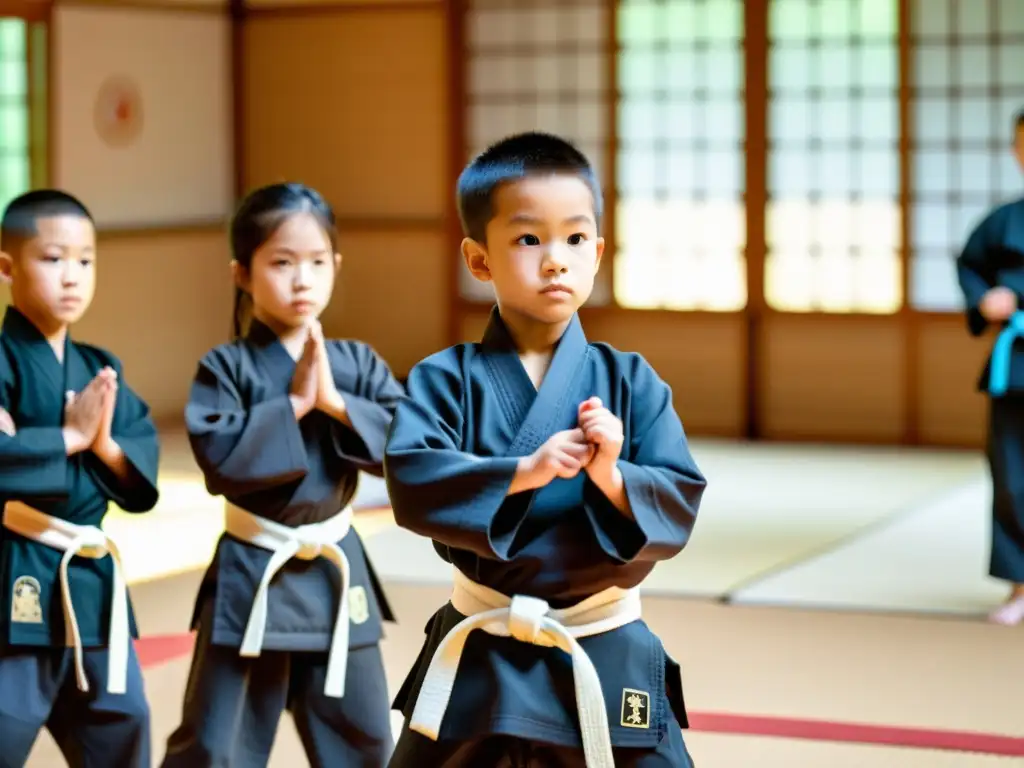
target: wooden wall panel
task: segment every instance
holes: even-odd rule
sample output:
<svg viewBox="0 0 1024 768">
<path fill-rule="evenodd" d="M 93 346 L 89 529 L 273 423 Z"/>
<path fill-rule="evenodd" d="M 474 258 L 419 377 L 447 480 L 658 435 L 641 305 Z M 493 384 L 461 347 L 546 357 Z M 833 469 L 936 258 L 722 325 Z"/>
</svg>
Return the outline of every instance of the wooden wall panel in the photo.
<svg viewBox="0 0 1024 768">
<path fill-rule="evenodd" d="M 83 198 L 101 227 L 179 226 L 188 223 L 221 221 L 231 212 L 234 181 L 231 126 L 230 21 L 224 13 L 196 12 L 195 8 L 58 7 L 54 13 L 52 85 L 53 113 L 51 120 L 52 182 Z M 97 128 L 98 101 L 104 88 L 118 81 L 134 86 L 138 93 L 138 133 L 130 143 L 108 144 Z"/>
<path fill-rule="evenodd" d="M 280 10 L 288 12 L 293 12 L 299 9 L 304 11 L 322 8 L 326 11 L 330 9 L 349 9 L 370 10 L 376 8 L 404 8 L 408 6 L 438 4 L 440 0 L 246 0 L 246 6 L 253 9 Z"/>
<path fill-rule="evenodd" d="M 203 13 L 226 14 L 230 0 L 55 0 L 54 5 L 66 7 L 111 7 L 128 8 L 144 11 L 164 11 L 169 9 Z M 50 0 L 36 0 L 40 5 L 47 4 Z"/>
<path fill-rule="evenodd" d="M 321 319 L 329 336 L 358 338 L 372 344 L 399 375 L 405 375 L 414 364 L 431 353 L 449 345 L 447 315 L 442 311 L 449 284 L 448 273 L 438 265 L 458 256 L 451 253 L 442 231 L 429 230 L 389 232 L 341 231 L 340 238 L 343 259 L 339 282 L 332 303 Z"/>
<path fill-rule="evenodd" d="M 977 340 L 969 335 L 962 315 L 956 314 L 948 316 L 928 315 L 917 318 L 919 336 L 917 361 L 919 376 L 916 404 L 919 410 L 920 439 L 924 444 L 979 447 L 984 444 L 987 407 L 986 396 L 976 391 L 976 385 L 994 338 L 991 334 Z"/>
<path fill-rule="evenodd" d="M 208 349 L 230 339 L 233 290 L 225 237 L 221 228 L 212 228 L 207 231 L 101 234 L 98 240 L 97 291 L 91 308 L 72 332 L 77 338 L 108 348 L 122 359 L 128 384 L 148 402 L 156 421 L 180 424 L 197 364 Z"/>
<path fill-rule="evenodd" d="M 418 360 L 447 345 L 453 251 L 445 244 L 450 195 L 448 176 L 447 131 L 453 109 L 448 102 L 446 18 L 443 5 L 381 3 L 379 9 L 365 3 L 351 9 L 341 6 L 257 11 L 245 21 L 243 45 L 244 187 L 284 180 L 300 181 L 315 187 L 331 202 L 338 217 L 343 264 L 335 300 L 323 318 L 329 334 L 361 338 L 371 342 L 400 375 Z"/>
<path fill-rule="evenodd" d="M 657 312 L 602 312 L 596 309 L 592 315 L 583 317 L 588 337 L 595 341 L 605 341 L 620 349 L 641 353 L 673 389 L 676 408 L 688 431 L 696 433 L 726 436 L 742 436 L 746 416 L 746 323 L 742 315 Z"/>
<path fill-rule="evenodd" d="M 490 308 L 473 306 L 467 306 L 460 314 L 460 335 L 455 343 L 479 341 L 482 337 L 490 314 Z"/>
<path fill-rule="evenodd" d="M 767 439 L 780 439 L 869 442 L 900 442 L 905 434 L 906 399 L 903 385 L 907 362 L 901 318 L 826 315 L 810 316 L 770 314 L 761 329 L 760 340 L 762 358 L 759 379 L 761 390 L 761 431 Z"/>
<path fill-rule="evenodd" d="M 445 144 L 446 138 L 445 19 L 440 7 L 342 13 L 337 8 L 323 14 L 254 16 L 245 22 L 244 72 L 245 185 L 252 186 L 290 178 L 317 187 L 331 202 L 339 216 L 372 218 L 443 217 L 448 203 Z"/>
</svg>

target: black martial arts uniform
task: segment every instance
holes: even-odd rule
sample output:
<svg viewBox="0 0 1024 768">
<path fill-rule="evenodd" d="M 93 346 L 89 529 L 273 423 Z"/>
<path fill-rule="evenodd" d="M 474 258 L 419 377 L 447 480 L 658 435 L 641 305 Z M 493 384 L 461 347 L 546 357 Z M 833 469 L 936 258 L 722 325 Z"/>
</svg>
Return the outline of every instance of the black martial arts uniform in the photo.
<svg viewBox="0 0 1024 768">
<path fill-rule="evenodd" d="M 0 768 L 19 768 L 24 765 L 40 729 L 46 726 L 71 766 L 149 768 L 151 761 L 149 712 L 138 662 L 130 643 L 125 693 L 108 692 L 108 645 L 114 573 L 113 558 L 74 557 L 68 565 L 68 579 L 83 652 L 87 692 L 77 682 L 73 648 L 67 648 L 59 571 L 64 552 L 0 527 Z M 8 307 L 0 336 L 0 406 L 9 412 L 16 426 L 16 436 L 0 435 L 0 501 L 4 504 L 21 502 L 45 514 L 81 526 L 100 526 L 111 500 L 128 512 L 146 512 L 157 504 L 158 437 L 145 403 L 123 382 L 120 361 L 105 350 L 66 339 L 62 364 L 41 332 L 18 309 Z M 117 372 L 119 385 L 111 432 L 132 468 L 132 481 L 123 486 L 90 450 L 67 456 L 62 431 L 67 392 L 81 392 L 102 368 L 110 366 Z M 130 602 L 128 608 L 131 637 L 138 637 Z"/>
<path fill-rule="evenodd" d="M 554 609 L 570 606 L 611 587 L 630 588 L 639 585 L 657 562 L 676 555 L 689 539 L 706 482 L 691 457 L 670 390 L 642 357 L 588 341 L 576 316 L 563 334 L 539 390 L 534 388 L 499 313 L 494 310 L 482 343 L 458 345 L 429 357 L 413 368 L 407 383 L 409 398 L 398 407 L 386 450 L 385 474 L 398 525 L 433 539 L 436 552 L 468 578 L 506 596 L 523 595 L 542 598 Z M 426 627 L 427 641 L 393 704 L 407 719 L 391 765 L 396 768 L 584 765 L 572 665 L 566 653 L 475 630 L 468 636 L 448 706 L 435 741 L 410 729 L 409 724 L 429 664 L 445 635 L 463 618 L 450 603 L 437 612 Z M 644 622 L 638 619 L 619 628 L 578 640 L 599 674 L 616 766 L 691 766 L 680 729 L 687 725 L 679 668 Z M 625 437 L 619 462 L 634 520 L 621 513 L 582 472 L 572 480 L 557 479 L 542 489 L 506 496 L 520 457 L 530 455 L 554 433 L 576 427 L 579 404 L 594 395 L 623 422 Z"/>
<path fill-rule="evenodd" d="M 987 452 L 993 485 L 992 530 L 990 573 L 993 577 L 1015 583 L 1024 583 L 1024 345 L 1019 338 L 1024 315 L 1018 313 L 1005 327 L 979 379 L 978 389 L 990 395 Z M 990 325 L 978 309 L 984 293 L 997 286 L 1007 287 L 1017 295 L 1018 305 L 1024 304 L 1024 199 L 1000 206 L 987 216 L 971 234 L 957 262 L 959 282 L 965 298 L 968 329 L 973 336 L 980 336 Z"/>
<path fill-rule="evenodd" d="M 395 620 L 354 529 L 339 542 L 351 566 L 349 601 L 350 625 L 347 677 L 342 698 L 325 695 L 325 677 L 341 587 L 337 566 L 323 558 L 288 561 L 270 583 L 265 638 L 258 658 L 240 657 L 239 652 L 260 582 L 272 553 L 225 533 L 199 592 L 193 621 L 198 637 L 184 703 L 182 724 L 169 738 L 164 768 L 251 767 L 266 766 L 282 710 L 292 712 L 311 766 L 383 768 L 393 747 L 385 677 L 379 647 L 383 620 Z M 327 521 L 347 506 L 355 493 L 360 469 L 380 475 L 385 438 L 396 405 L 405 393 L 385 364 L 365 343 L 328 340 L 328 355 L 337 388 L 344 398 L 353 429 L 315 409 L 297 423 L 288 395 L 296 363 L 268 326 L 254 320 L 246 339 L 214 348 L 200 363 L 185 414 L 191 443 L 209 490 L 248 512 L 292 528 Z"/>
</svg>

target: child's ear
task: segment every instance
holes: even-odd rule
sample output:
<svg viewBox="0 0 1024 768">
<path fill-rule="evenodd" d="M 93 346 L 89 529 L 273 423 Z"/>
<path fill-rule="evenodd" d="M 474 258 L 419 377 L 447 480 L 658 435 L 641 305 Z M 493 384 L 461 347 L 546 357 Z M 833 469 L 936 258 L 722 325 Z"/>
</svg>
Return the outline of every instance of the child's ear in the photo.
<svg viewBox="0 0 1024 768">
<path fill-rule="evenodd" d="M 336 272 L 340 269 L 342 261 L 342 254 L 339 252 L 334 254 L 334 267 Z"/>
<path fill-rule="evenodd" d="M 12 283 L 13 273 L 13 257 L 8 253 L 0 251 L 0 280 L 5 284 L 9 285 Z"/>
<path fill-rule="evenodd" d="M 231 260 L 230 264 L 233 280 L 237 287 L 247 292 L 250 290 L 250 275 L 248 269 L 235 260 Z"/>
<path fill-rule="evenodd" d="M 483 282 L 489 282 L 493 279 L 487 262 L 487 252 L 485 246 L 477 241 L 470 238 L 464 238 L 461 244 L 461 250 L 464 260 L 469 271 L 475 278 Z"/>
</svg>

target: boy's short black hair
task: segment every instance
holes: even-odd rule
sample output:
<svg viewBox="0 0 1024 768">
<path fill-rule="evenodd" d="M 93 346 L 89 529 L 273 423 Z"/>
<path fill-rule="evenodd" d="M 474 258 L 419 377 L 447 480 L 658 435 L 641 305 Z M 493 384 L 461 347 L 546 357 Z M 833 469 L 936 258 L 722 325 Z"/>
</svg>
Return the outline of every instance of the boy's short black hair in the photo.
<svg viewBox="0 0 1024 768">
<path fill-rule="evenodd" d="M 600 184 L 593 168 L 586 156 L 570 142 L 554 135 L 540 132 L 527 132 L 508 137 L 494 144 L 473 159 L 460 175 L 457 185 L 457 207 L 465 235 L 481 243 L 485 241 L 487 225 L 493 217 L 493 199 L 496 189 L 503 184 L 536 175 L 557 174 L 577 175 L 590 188 L 594 201 L 594 213 L 599 229 L 603 213 L 603 201 Z"/>
<path fill-rule="evenodd" d="M 84 204 L 72 195 L 56 189 L 41 189 L 28 192 L 17 197 L 8 204 L 0 221 L 0 250 L 6 251 L 18 242 L 33 238 L 38 234 L 37 223 L 40 218 L 56 216 L 79 216 L 93 222 L 93 217 Z"/>
</svg>

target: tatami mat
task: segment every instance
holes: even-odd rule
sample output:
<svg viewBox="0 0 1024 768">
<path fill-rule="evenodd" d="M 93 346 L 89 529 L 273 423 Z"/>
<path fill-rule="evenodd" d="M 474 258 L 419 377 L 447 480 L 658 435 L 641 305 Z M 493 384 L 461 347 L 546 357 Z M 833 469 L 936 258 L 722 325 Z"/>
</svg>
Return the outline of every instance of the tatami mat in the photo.
<svg viewBox="0 0 1024 768">
<path fill-rule="evenodd" d="M 1006 585 L 987 577 L 990 524 L 990 484 L 983 478 L 968 483 L 938 499 L 817 557 L 804 561 L 731 595 L 734 602 L 754 604 L 778 604 L 839 609 L 913 611 L 982 615 L 1006 596 Z"/>
<path fill-rule="evenodd" d="M 709 483 L 692 540 L 679 558 L 659 564 L 643 586 L 648 593 L 716 597 L 826 550 L 895 516 L 941 496 L 982 472 L 981 459 L 973 453 L 957 452 L 854 449 L 820 446 L 751 445 L 717 441 L 694 441 L 693 452 Z M 384 578 L 411 583 L 449 583 L 451 570 L 435 553 L 430 542 L 401 529 L 390 529 L 382 532 L 367 545 Z"/>
<path fill-rule="evenodd" d="M 732 594 L 740 601 L 876 609 L 983 612 L 999 600 L 1001 587 L 986 580 L 987 501 L 961 494 L 980 494 L 985 473 L 981 457 L 976 453 L 752 444 L 696 439 L 692 450 L 710 482 L 693 538 L 680 557 L 658 565 L 644 585 L 646 593 L 718 598 Z M 113 509 L 104 526 L 119 543 L 130 583 L 139 583 L 206 566 L 224 526 L 222 501 L 208 495 L 181 431 L 162 435 L 161 500 L 155 511 L 135 516 Z M 383 578 L 396 582 L 450 584 L 450 567 L 437 556 L 428 540 L 393 526 L 390 513 L 358 514 L 356 523 Z M 387 502 L 383 481 L 366 475 L 360 482 L 360 507 Z M 923 521 L 921 509 L 939 515 L 934 526 Z"/>
</svg>

